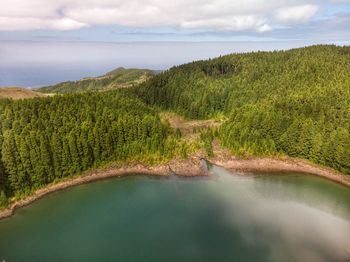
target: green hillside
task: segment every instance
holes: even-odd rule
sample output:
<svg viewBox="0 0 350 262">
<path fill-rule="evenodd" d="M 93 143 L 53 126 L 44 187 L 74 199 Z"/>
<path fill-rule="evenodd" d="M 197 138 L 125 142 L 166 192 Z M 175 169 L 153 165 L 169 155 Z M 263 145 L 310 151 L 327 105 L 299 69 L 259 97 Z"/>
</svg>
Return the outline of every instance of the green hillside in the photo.
<svg viewBox="0 0 350 262">
<path fill-rule="evenodd" d="M 76 81 L 69 81 L 60 83 L 52 86 L 44 87 L 40 88 L 39 91 L 47 93 L 80 93 L 90 91 L 103 91 L 121 88 L 127 88 L 132 86 L 137 85 L 148 80 L 154 75 L 153 71 L 145 69 L 132 69 L 118 68 L 102 76 L 97 77 L 93 78 L 86 78 Z"/>
<path fill-rule="evenodd" d="M 16 101 L 6 99 L 0 101 L 0 206 L 6 206 L 8 197 L 25 195 L 53 181 L 78 174 L 83 171 L 116 161 L 123 163 L 131 160 L 155 163 L 179 156 L 185 159 L 192 151 L 204 148 L 209 156 L 213 153 L 212 141 L 216 138 L 236 156 L 266 156 L 287 155 L 306 159 L 330 167 L 350 175 L 350 47 L 324 46 L 315 46 L 279 52 L 261 52 L 230 55 L 206 61 L 199 61 L 175 67 L 151 78 L 145 82 L 132 88 L 123 88 L 106 92 L 92 92 Z M 145 71 L 118 69 L 102 77 L 87 79 L 57 87 L 56 91 L 44 89 L 48 92 L 81 92 L 91 90 L 108 90 L 135 80 L 135 75 L 144 76 Z M 209 119 L 213 120 L 186 123 L 183 118 L 173 118 L 173 112 L 192 120 Z"/>
<path fill-rule="evenodd" d="M 219 131 L 218 136 L 222 145 L 228 148 L 236 155 L 272 155 L 281 154 L 308 159 L 316 163 L 329 166 L 346 173 L 350 173 L 350 47 L 325 46 L 321 45 L 279 52 L 261 52 L 230 55 L 207 61 L 200 61 L 172 68 L 134 89 L 135 93 L 148 104 L 155 105 L 164 110 L 171 110 L 189 118 L 202 119 L 220 116 L 226 119 Z"/>
<path fill-rule="evenodd" d="M 0 160 L 0 206 L 4 205 L 5 201 L 1 199 L 1 195 L 14 196 L 25 195 L 54 181 L 60 179 L 78 174 L 87 169 L 100 166 L 113 161 L 122 161 L 136 160 L 146 162 L 151 162 L 168 156 L 176 146 L 171 138 L 173 133 L 169 126 L 161 121 L 157 111 L 145 104 L 137 98 L 121 90 L 66 95 L 15 101 L 7 100 L 0 100 Z"/>
</svg>

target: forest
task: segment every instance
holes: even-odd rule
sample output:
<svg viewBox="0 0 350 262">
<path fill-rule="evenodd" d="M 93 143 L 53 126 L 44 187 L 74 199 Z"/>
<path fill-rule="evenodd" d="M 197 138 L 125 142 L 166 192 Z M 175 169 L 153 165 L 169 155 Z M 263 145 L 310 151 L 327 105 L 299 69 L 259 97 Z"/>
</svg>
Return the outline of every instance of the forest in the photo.
<svg viewBox="0 0 350 262">
<path fill-rule="evenodd" d="M 180 156 L 185 158 L 192 149 L 191 144 L 159 117 L 160 112 L 173 112 L 189 119 L 223 119 L 222 125 L 216 130 L 203 130 L 199 139 L 208 155 L 213 155 L 212 143 L 215 138 L 234 155 L 243 157 L 258 156 L 278 156 L 285 155 L 306 159 L 350 175 L 350 48 L 330 45 L 319 45 L 285 51 L 261 52 L 228 55 L 204 61 L 198 61 L 174 67 L 155 76 L 142 83 L 125 88 L 102 92 L 89 92 L 83 88 L 84 93 L 14 101 L 6 99 L 0 100 L 0 206 L 6 206 L 9 198 L 28 194 L 56 180 L 76 175 L 84 171 L 115 161 L 125 162 L 130 160 L 153 163 Z M 108 82 L 99 82 L 103 88 Z"/>
<path fill-rule="evenodd" d="M 229 55 L 206 61 L 199 61 L 175 67 L 157 76 L 135 88 L 132 91 L 148 104 L 157 106 L 162 110 L 170 110 L 192 119 L 203 119 L 221 117 L 226 118 L 217 135 L 222 146 L 230 149 L 232 154 L 244 157 L 255 156 L 285 155 L 307 159 L 315 163 L 331 167 L 344 173 L 350 174 L 350 46 L 342 47 L 331 45 L 319 45 L 286 51 L 262 52 Z"/>
<path fill-rule="evenodd" d="M 9 100 L 0 100 L 0 145 L 1 149 L 0 174 L 0 206 L 6 206 L 8 196 L 17 196 L 28 195 L 34 190 L 42 187 L 56 180 L 79 174 L 83 171 L 100 166 L 112 161 L 118 161 L 125 162 L 129 160 L 147 162 L 158 161 L 165 158 L 171 158 L 176 146 L 175 135 L 167 124 L 162 123 L 156 111 L 132 95 L 128 94 L 123 89 L 106 93 L 100 92 L 49 97 L 44 99 L 39 98 L 15 101 Z"/>
</svg>

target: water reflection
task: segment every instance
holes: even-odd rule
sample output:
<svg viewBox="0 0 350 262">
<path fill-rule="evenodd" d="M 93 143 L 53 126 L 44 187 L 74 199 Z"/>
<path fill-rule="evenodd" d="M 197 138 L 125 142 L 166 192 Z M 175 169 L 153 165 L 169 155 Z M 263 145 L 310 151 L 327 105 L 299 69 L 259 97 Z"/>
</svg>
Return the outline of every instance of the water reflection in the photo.
<svg viewBox="0 0 350 262">
<path fill-rule="evenodd" d="M 165 178 L 143 177 L 129 177 L 80 186 L 47 197 L 29 206 L 19 210 L 14 217 L 0 222 L 0 260 L 3 256 L 8 261 L 177 261 L 198 261 L 202 262 L 223 261 L 281 261 L 285 262 L 304 261 L 312 262 L 350 261 L 350 190 L 337 184 L 315 177 L 295 174 L 283 175 L 243 175 L 232 174 L 216 166 L 209 169 L 213 174 L 211 178 L 198 178 L 194 179 L 174 177 Z"/>
<path fill-rule="evenodd" d="M 220 180 L 220 190 L 214 189 L 227 206 L 227 221 L 240 232 L 243 240 L 248 244 L 254 246 L 266 246 L 269 250 L 270 261 L 346 261 L 350 259 L 350 207 L 345 205 L 343 201 L 346 194 L 350 195 L 348 189 L 337 185 L 329 186 L 329 181 L 312 177 L 299 175 L 279 176 L 242 176 L 231 174 L 221 168 L 213 167 L 212 171 Z"/>
</svg>

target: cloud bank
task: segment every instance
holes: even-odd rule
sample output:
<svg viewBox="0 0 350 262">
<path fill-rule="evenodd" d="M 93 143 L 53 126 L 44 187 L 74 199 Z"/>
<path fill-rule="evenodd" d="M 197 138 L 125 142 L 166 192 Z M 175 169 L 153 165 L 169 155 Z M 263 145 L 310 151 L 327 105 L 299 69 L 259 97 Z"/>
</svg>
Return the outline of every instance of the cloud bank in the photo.
<svg viewBox="0 0 350 262">
<path fill-rule="evenodd" d="M 325 1 L 317 0 L 273 0 L 247 0 L 243 1 L 233 0 L 179 0 L 173 1 L 153 0 L 50 0 L 2 0 L 0 11 L 0 31 L 16 31 L 46 29 L 53 30 L 68 30 L 105 25 L 118 25 L 130 27 L 167 27 L 214 30 L 223 31 L 239 31 L 262 32 L 270 31 L 275 27 L 296 25 L 308 22 L 318 13 L 321 4 Z M 333 2 L 349 2 L 346 0 L 329 0 Z"/>
<path fill-rule="evenodd" d="M 277 12 L 277 20 L 281 22 L 281 23 L 290 24 L 295 24 L 302 23 L 306 22 L 318 12 L 319 6 L 315 5 L 302 5 L 298 6 L 294 6 L 282 8 Z"/>
</svg>

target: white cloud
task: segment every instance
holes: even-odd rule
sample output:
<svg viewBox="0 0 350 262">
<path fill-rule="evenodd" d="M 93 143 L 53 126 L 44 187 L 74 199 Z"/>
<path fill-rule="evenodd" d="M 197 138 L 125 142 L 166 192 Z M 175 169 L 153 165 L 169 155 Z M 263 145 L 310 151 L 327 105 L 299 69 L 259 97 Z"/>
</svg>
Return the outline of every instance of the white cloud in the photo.
<svg viewBox="0 0 350 262">
<path fill-rule="evenodd" d="M 307 22 L 309 19 L 315 15 L 319 8 L 317 5 L 313 5 L 307 4 L 309 5 L 303 5 L 287 7 L 279 9 L 276 16 L 277 20 L 282 23 L 287 24 L 295 24 Z"/>
<path fill-rule="evenodd" d="M 265 24 L 261 26 L 257 29 L 257 31 L 262 33 L 263 32 L 267 32 L 272 30 L 271 26 L 270 26 L 266 24 Z"/>
<path fill-rule="evenodd" d="M 87 27 L 88 25 L 84 23 L 76 21 L 72 19 L 68 18 L 63 18 L 59 19 L 55 19 L 48 23 L 48 28 L 59 30 L 69 30 L 78 29 L 83 27 Z"/>
<path fill-rule="evenodd" d="M 269 28 L 269 26 L 265 24 L 265 19 L 262 19 L 255 16 L 232 16 L 234 17 L 223 18 L 219 18 L 202 20 L 184 21 L 181 25 L 181 27 L 186 28 L 217 28 L 221 30 L 230 30 L 234 31 L 253 30 L 263 32 L 261 29 L 267 31 Z"/>
<path fill-rule="evenodd" d="M 243 1 L 233 0 L 174 0 L 173 2 L 161 0 L 45 0 L 1 0 L 0 17 L 0 30 L 30 30 L 43 29 L 68 30 L 99 25 L 111 25 L 115 24 L 134 27 L 166 26 L 184 28 L 198 28 L 220 30 L 263 32 L 270 31 L 276 22 L 292 24 L 305 22 L 317 12 L 317 2 L 327 0 L 293 0 L 294 6 L 290 7 L 290 0 L 247 0 Z"/>
<path fill-rule="evenodd" d="M 68 18 L 52 19 L 28 18 L 6 17 L 0 17 L 0 31 L 7 31 L 28 30 L 49 29 L 65 31 L 63 30 L 70 30 L 82 28 L 89 26 L 83 23 L 78 22 Z"/>
<path fill-rule="evenodd" d="M 1 18 L 0 16 L 0 30 L 5 31 L 13 31 L 21 29 L 22 30 L 30 30 L 41 29 L 43 25 L 43 21 L 41 19 L 35 18 L 30 18 L 10 17 L 6 17 L 2 16 Z"/>
</svg>

